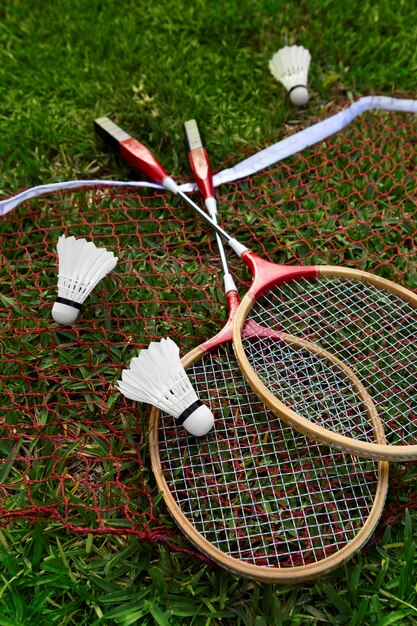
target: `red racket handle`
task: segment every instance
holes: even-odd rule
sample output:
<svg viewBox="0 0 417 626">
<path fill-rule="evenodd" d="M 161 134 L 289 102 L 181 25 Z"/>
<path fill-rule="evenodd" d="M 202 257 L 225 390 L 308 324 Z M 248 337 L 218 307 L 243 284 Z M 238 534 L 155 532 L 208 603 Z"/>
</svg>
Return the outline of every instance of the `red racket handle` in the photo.
<svg viewBox="0 0 417 626">
<path fill-rule="evenodd" d="M 108 144 L 119 153 L 121 157 L 127 161 L 132 167 L 148 176 L 154 182 L 164 185 L 164 181 L 170 178 L 160 163 L 148 148 L 130 135 L 107 117 L 102 117 L 95 120 L 94 125 L 96 131 L 104 140 Z"/>
<path fill-rule="evenodd" d="M 143 173 L 156 183 L 163 185 L 164 180 L 169 177 L 167 173 L 157 159 L 153 155 L 148 148 L 133 137 L 119 143 L 119 149 L 120 155 L 132 166 Z"/>
<path fill-rule="evenodd" d="M 199 189 L 205 199 L 214 197 L 214 189 L 212 179 L 212 172 L 208 157 L 207 150 L 203 147 L 191 149 L 189 153 L 189 158 L 195 182 L 196 182 Z"/>
</svg>

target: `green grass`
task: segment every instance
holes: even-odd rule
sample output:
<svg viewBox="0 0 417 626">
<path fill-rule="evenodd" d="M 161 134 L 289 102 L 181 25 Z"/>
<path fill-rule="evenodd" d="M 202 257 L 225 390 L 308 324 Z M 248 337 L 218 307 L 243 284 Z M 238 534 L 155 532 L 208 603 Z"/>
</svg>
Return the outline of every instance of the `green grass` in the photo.
<svg viewBox="0 0 417 626">
<path fill-rule="evenodd" d="M 1 191 L 8 194 L 22 187 L 73 177 L 114 176 L 114 159 L 100 150 L 91 129 L 94 117 L 108 115 L 154 147 L 172 172 L 184 174 L 183 121 L 195 116 L 208 136 L 213 164 L 284 131 L 283 124 L 308 119 L 327 108 L 331 102 L 374 92 L 385 94 L 412 89 L 417 65 L 417 30 L 409 27 L 417 20 L 417 10 L 404 1 L 351 2 L 342 7 L 330 0 L 293 3 L 275 0 L 230 0 L 224 3 L 199 1 L 190 3 L 165 0 L 158 3 L 110 0 L 104 3 L 84 0 L 52 2 L 32 1 L 28 12 L 26 1 L 4 1 L 0 9 L 0 74 L 1 96 L 0 129 L 4 148 Z M 273 81 L 267 63 L 273 52 L 285 42 L 299 42 L 310 48 L 313 56 L 311 71 L 312 98 L 308 109 L 300 111 L 288 105 L 281 86 Z"/>
<path fill-rule="evenodd" d="M 5 626 L 25 624 L 76 624 L 88 626 L 107 624 L 162 624 L 241 624 L 247 626 L 277 624 L 337 624 L 386 626 L 390 624 L 414 624 L 417 617 L 415 579 L 412 568 L 415 555 L 411 517 L 406 515 L 404 522 L 398 525 L 395 541 L 389 527 L 385 532 L 381 545 L 365 558 L 358 556 L 354 562 L 336 572 L 330 580 L 295 586 L 274 587 L 237 579 L 208 565 L 196 566 L 185 555 L 169 553 L 166 548 L 142 545 L 139 550 L 135 540 L 67 536 L 52 527 L 37 525 L 29 527 L 23 523 L 18 527 L 0 534 L 0 562 L 3 568 L 0 592 L 1 607 L 0 624 Z"/>
<path fill-rule="evenodd" d="M 93 134 L 93 118 L 106 114 L 154 149 L 170 172 L 184 180 L 190 177 L 183 137 L 183 121 L 195 116 L 205 136 L 214 168 L 237 162 L 245 150 L 253 151 L 289 134 L 294 125 L 305 125 L 337 104 L 368 94 L 408 93 L 415 84 L 417 65 L 417 9 L 409 2 L 384 0 L 359 2 L 250 0 L 221 2 L 61 0 L 57 2 L 6 0 L 0 5 L 0 195 L 7 196 L 33 185 L 74 178 L 131 178 L 136 174 L 113 157 Z M 366 625 L 413 624 L 417 621 L 415 541 L 417 516 L 415 508 L 397 518 L 395 509 L 415 499 L 415 465 L 394 468 L 396 499 L 389 502 L 393 523 L 368 548 L 329 578 L 294 586 L 268 587 L 240 579 L 162 543 L 139 542 L 134 537 L 79 534 L 64 529 L 57 521 L 42 522 L 12 521 L 0 533 L 0 626 L 40 625 L 201 625 L 254 626 L 320 624 Z M 174 313 L 191 344 L 217 327 L 211 306 L 203 297 L 197 329 L 186 316 L 202 285 L 217 294 L 215 259 L 202 275 L 191 256 L 184 261 L 182 247 L 175 247 L 179 262 L 193 276 L 194 286 L 175 285 L 174 295 L 166 281 L 151 285 L 163 294 L 166 312 L 156 309 L 145 286 L 152 272 L 138 285 L 131 269 L 146 271 L 148 255 L 132 246 L 131 217 L 135 215 L 135 199 L 113 214 L 124 254 L 124 286 L 135 291 L 147 329 L 134 323 L 135 311 L 114 303 L 113 314 L 131 320 L 127 328 L 108 317 L 102 329 L 95 297 L 76 331 L 49 330 L 49 315 L 41 303 L 52 300 L 54 275 L 51 263 L 51 243 L 64 224 L 76 223 L 79 235 L 90 233 L 91 223 L 105 244 L 110 237 L 103 216 L 80 196 L 78 210 L 63 197 L 59 213 L 51 217 L 47 203 L 35 202 L 36 225 L 19 212 L 19 242 L 27 247 L 25 260 L 19 248 L 7 255 L 10 273 L 1 274 L 2 322 L 11 332 L 2 349 L 1 375 L 18 378 L 12 363 L 21 362 L 21 380 L 15 396 L 30 416 L 47 421 L 46 409 L 32 401 L 24 386 L 50 394 L 52 404 L 68 383 L 68 415 L 73 416 L 86 384 L 92 401 L 104 398 L 110 402 L 97 417 L 96 432 L 114 427 L 114 455 L 143 453 L 142 428 L 130 414 L 121 434 L 110 421 L 99 420 L 113 410 L 110 397 L 95 387 L 95 377 L 112 382 L 118 367 L 155 334 L 169 331 L 167 312 Z M 332 252 L 345 260 L 369 263 L 366 250 L 382 256 L 382 242 L 401 254 L 395 266 L 409 284 L 415 284 L 415 275 L 404 260 L 411 255 L 411 225 L 396 230 L 402 215 L 394 209 L 403 200 L 401 187 L 386 202 L 383 221 L 370 214 L 364 202 L 360 217 L 372 223 L 372 235 L 364 224 L 345 222 L 342 234 L 334 221 L 325 222 L 316 195 L 305 200 L 311 218 L 291 225 L 303 232 L 305 243 L 298 242 L 286 221 L 304 190 L 293 189 L 290 179 L 284 195 L 276 198 L 272 179 L 271 193 L 244 216 L 239 232 L 249 240 L 249 229 L 257 227 L 257 210 L 267 216 L 281 237 L 271 237 L 263 225 L 257 233 L 259 247 L 269 254 L 308 259 L 313 248 L 320 250 L 320 263 Z M 266 62 L 283 43 L 301 43 L 312 50 L 310 105 L 301 111 L 290 106 L 280 85 L 273 81 Z M 149 466 L 135 475 L 131 455 L 120 468 L 138 515 L 150 506 L 141 489 L 155 489 Z M 17 485 L 24 469 L 24 455 L 51 455 L 51 449 L 23 441 L 13 452 L 9 439 L 0 444 L 2 457 L 21 452 L 22 465 L 4 463 L 0 479 Z M 104 440 L 93 440 L 90 457 L 103 460 L 97 471 L 97 492 L 105 503 L 107 494 L 99 480 L 116 478 Z M 173 266 L 155 250 L 160 226 L 150 220 L 141 242 L 152 247 L 154 271 Z M 78 506 L 95 492 L 92 488 L 86 492 L 74 489 L 71 512 L 77 524 L 91 526 L 96 522 Z M 353 189 L 343 181 L 338 193 L 371 201 L 378 185 Z M 39 484 L 33 492 L 35 502 L 42 505 L 55 498 L 56 483 Z M 222 190 L 227 218 L 236 227 L 234 214 L 227 209 L 239 200 L 239 187 Z M 28 267 L 39 283 L 51 285 L 41 300 L 23 273 Z M 162 503 L 155 503 L 161 524 L 175 534 L 175 528 Z M 33 465 L 31 479 L 52 473 L 47 459 Z M 162 229 L 170 246 L 177 240 L 167 211 Z M 81 335 L 90 342 L 88 354 L 81 356 L 77 347 Z M 24 506 L 24 491 L 17 486 L 12 505 Z M 64 450 L 61 458 L 73 457 L 71 469 L 76 477 L 74 450 Z M 107 340 L 112 350 L 104 356 L 96 349 Z M 410 196 L 416 192 L 412 176 L 404 183 Z M 120 283 L 109 277 L 107 285 L 113 296 Z M 190 547 L 179 535 L 172 542 L 181 549 Z M 325 184 L 319 199 L 333 202 Z M 111 523 L 123 530 L 123 517 L 114 516 Z M 10 421 L 27 419 L 19 407 Z M 191 243 L 204 255 L 197 232 Z M 277 216 L 277 201 L 282 202 L 283 218 Z M 332 237 L 338 238 L 336 248 L 328 251 Z M 9 233 L 2 227 L 3 250 Z M 49 361 L 51 344 L 57 356 Z M 17 300 L 10 299 L 12 290 L 19 292 Z M 387 224 L 393 227 L 386 239 Z"/>
</svg>

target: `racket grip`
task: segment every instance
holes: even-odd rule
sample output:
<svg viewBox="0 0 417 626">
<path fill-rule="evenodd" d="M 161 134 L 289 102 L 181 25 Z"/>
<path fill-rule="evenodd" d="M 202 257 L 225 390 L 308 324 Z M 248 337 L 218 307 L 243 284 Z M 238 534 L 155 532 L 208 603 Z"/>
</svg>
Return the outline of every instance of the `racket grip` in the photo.
<svg viewBox="0 0 417 626">
<path fill-rule="evenodd" d="M 205 205 L 208 212 L 211 217 L 214 221 L 216 221 L 217 215 L 217 203 L 215 198 L 213 197 L 208 197 L 206 198 L 205 199 Z"/>
<path fill-rule="evenodd" d="M 130 138 L 120 143 L 119 148 L 120 155 L 133 167 L 147 176 L 157 183 L 166 186 L 165 181 L 170 178 L 160 163 L 153 155 L 149 149 L 134 138 Z M 171 190 L 175 193 L 172 188 Z"/>
<path fill-rule="evenodd" d="M 212 172 L 206 149 L 202 147 L 192 149 L 189 153 L 189 159 L 193 173 L 194 179 L 205 200 L 206 199 L 214 197 L 214 191 L 212 179 Z"/>
<path fill-rule="evenodd" d="M 149 177 L 152 181 L 162 185 L 167 189 L 175 194 L 179 191 L 176 183 L 168 175 L 161 164 L 147 147 L 136 139 L 127 133 L 107 117 L 102 117 L 95 120 L 94 125 L 96 132 L 114 149 L 119 152 L 120 156 L 130 164 L 133 168 Z"/>
</svg>

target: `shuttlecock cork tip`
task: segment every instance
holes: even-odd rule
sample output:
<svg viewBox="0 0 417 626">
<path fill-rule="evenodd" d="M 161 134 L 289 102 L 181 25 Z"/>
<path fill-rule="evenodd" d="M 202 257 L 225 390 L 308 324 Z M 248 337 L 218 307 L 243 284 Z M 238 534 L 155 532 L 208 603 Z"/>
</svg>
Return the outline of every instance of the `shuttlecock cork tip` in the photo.
<svg viewBox="0 0 417 626">
<path fill-rule="evenodd" d="M 206 405 L 202 404 L 187 417 L 182 423 L 183 427 L 192 435 L 199 437 L 208 433 L 212 428 L 214 424 L 214 417 L 210 409 Z"/>
<path fill-rule="evenodd" d="M 309 94 L 307 89 L 304 85 L 300 85 L 295 87 L 289 92 L 289 96 L 292 103 L 297 106 L 303 106 L 307 104 L 309 99 Z"/>
<path fill-rule="evenodd" d="M 54 320 L 56 322 L 63 325 L 71 325 L 77 320 L 80 310 L 74 306 L 70 306 L 61 302 L 55 302 L 52 309 L 52 317 Z"/>
</svg>

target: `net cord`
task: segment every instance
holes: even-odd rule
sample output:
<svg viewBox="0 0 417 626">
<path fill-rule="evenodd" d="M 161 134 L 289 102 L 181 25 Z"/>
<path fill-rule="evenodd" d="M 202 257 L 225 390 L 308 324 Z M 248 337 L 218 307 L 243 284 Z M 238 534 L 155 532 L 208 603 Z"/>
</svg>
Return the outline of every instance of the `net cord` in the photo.
<svg viewBox="0 0 417 626">
<path fill-rule="evenodd" d="M 266 148 L 236 164 L 234 167 L 225 169 L 213 176 L 213 186 L 217 186 L 250 176 L 306 148 L 319 142 L 340 131 L 354 120 L 360 114 L 369 110 L 380 110 L 411 113 L 417 113 L 417 100 L 396 98 L 374 95 L 360 98 L 344 110 L 290 136 Z M 145 181 L 132 181 L 104 180 L 76 180 L 40 185 L 26 190 L 14 196 L 0 201 L 0 217 L 5 215 L 22 203 L 30 199 L 60 191 L 84 187 L 107 186 L 125 186 L 137 188 L 144 187 L 148 188 L 163 189 L 161 185 Z M 185 193 L 193 192 L 195 186 L 191 182 L 179 186 L 180 190 Z"/>
</svg>

